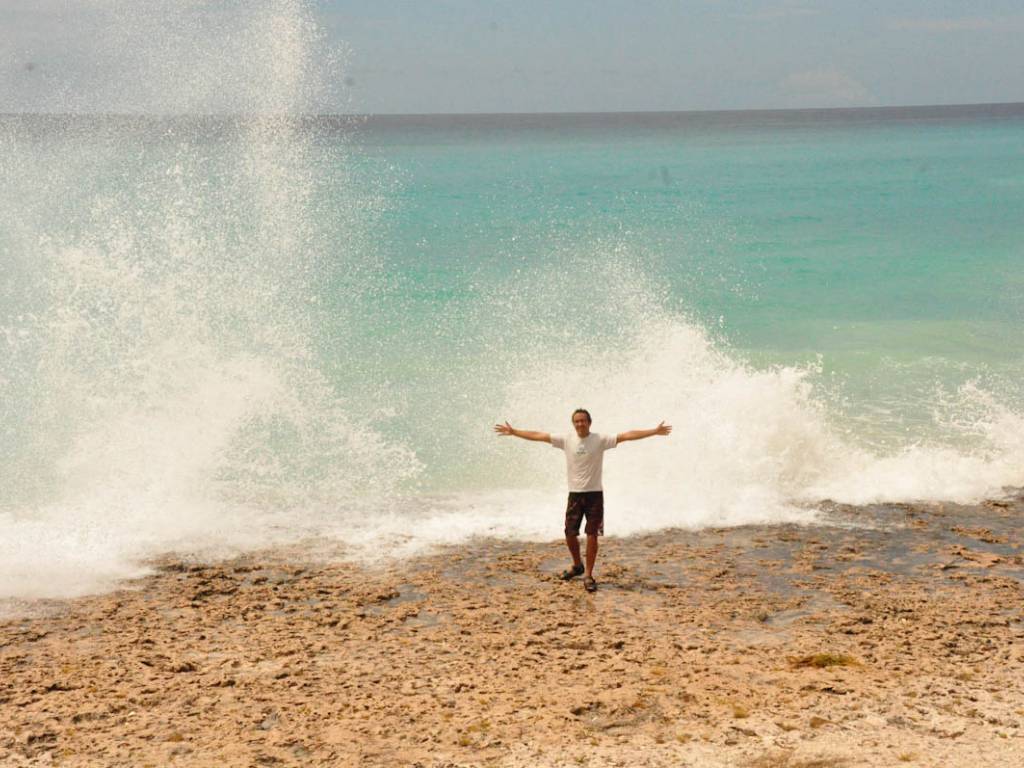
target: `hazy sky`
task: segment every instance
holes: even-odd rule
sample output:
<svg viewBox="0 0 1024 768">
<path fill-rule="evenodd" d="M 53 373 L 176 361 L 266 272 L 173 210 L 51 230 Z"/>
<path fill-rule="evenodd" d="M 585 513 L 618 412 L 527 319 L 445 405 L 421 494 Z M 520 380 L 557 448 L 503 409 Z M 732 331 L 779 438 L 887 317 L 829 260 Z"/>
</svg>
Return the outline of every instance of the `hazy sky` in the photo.
<svg viewBox="0 0 1024 768">
<path fill-rule="evenodd" d="M 1024 101 L 1024 7 L 1019 0 L 981 0 L 971 3 L 930 0 L 737 1 L 729 0 L 322 0 L 307 4 L 307 19 L 322 33 L 318 62 L 331 50 L 345 50 L 345 63 L 330 62 L 317 72 L 329 87 L 303 97 L 319 111 L 402 112 L 507 112 L 725 109 Z M 277 20 L 255 28 L 260 7 L 288 17 L 300 0 L 0 0 L 0 110 L 173 111 L 231 111 L 286 102 L 292 88 L 303 90 L 310 78 L 298 75 L 287 42 L 297 30 Z"/>
</svg>

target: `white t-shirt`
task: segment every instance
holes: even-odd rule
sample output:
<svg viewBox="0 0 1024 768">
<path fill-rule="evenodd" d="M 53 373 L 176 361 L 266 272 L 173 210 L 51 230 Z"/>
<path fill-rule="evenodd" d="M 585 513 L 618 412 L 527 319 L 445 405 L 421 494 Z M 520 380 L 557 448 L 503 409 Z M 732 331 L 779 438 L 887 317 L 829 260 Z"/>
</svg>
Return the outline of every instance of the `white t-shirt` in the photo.
<svg viewBox="0 0 1024 768">
<path fill-rule="evenodd" d="M 568 486 L 569 492 L 602 491 L 602 460 L 605 451 L 616 447 L 617 435 L 603 435 L 592 432 L 582 439 L 574 433 L 566 435 L 551 435 L 551 446 L 563 450 L 566 457 Z"/>
</svg>

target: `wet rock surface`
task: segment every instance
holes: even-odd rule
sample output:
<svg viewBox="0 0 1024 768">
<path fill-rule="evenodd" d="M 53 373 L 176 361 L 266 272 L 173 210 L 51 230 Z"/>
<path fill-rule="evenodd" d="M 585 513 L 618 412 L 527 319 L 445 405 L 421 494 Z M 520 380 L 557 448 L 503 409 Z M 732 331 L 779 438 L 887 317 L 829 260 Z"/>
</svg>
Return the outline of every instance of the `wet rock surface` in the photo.
<svg viewBox="0 0 1024 768">
<path fill-rule="evenodd" d="M 265 553 L 214 564 L 167 558 L 154 574 L 112 594 L 28 607 L 33 613 L 0 621 L 0 765 L 167 766 L 353 765 L 494 766 L 646 765 L 755 766 L 1024 766 L 1024 535 L 1024 496 L 1013 494 L 1007 499 L 972 507 L 934 504 L 857 507 L 823 504 L 820 525 L 674 531 L 603 542 L 596 595 L 558 579 L 566 558 L 563 545 L 483 541 L 379 569 L 341 562 L 302 562 L 297 551 Z"/>
</svg>

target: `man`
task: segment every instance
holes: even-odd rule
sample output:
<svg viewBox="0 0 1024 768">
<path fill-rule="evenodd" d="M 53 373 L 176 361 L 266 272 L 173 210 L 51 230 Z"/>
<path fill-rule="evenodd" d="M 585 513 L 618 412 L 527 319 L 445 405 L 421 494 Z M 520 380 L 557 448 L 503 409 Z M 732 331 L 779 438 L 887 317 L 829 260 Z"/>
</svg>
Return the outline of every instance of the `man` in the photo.
<svg viewBox="0 0 1024 768">
<path fill-rule="evenodd" d="M 573 412 L 571 419 L 576 435 L 553 435 L 543 432 L 515 429 L 507 422 L 493 426 L 498 436 L 515 436 L 526 440 L 550 443 L 554 448 L 563 450 L 566 457 L 569 493 L 565 517 L 565 538 L 574 563 L 560 578 L 567 581 L 584 573 L 584 586 L 588 592 L 595 592 L 598 586 L 592 575 L 598 549 L 598 536 L 603 534 L 603 511 L 602 464 L 604 452 L 623 442 L 670 434 L 672 427 L 662 422 L 653 429 L 628 431 L 614 435 L 603 435 L 589 431 L 592 423 L 590 414 L 586 409 L 580 408 Z M 587 519 L 585 530 L 587 536 L 586 565 L 582 563 L 578 536 L 583 516 Z"/>
</svg>

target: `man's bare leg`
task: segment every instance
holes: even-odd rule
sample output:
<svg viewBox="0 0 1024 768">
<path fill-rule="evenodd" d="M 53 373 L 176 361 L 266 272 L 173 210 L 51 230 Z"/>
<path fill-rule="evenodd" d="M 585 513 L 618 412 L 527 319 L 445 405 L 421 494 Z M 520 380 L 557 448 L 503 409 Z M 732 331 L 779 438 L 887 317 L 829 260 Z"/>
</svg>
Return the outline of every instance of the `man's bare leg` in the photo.
<svg viewBox="0 0 1024 768">
<path fill-rule="evenodd" d="M 579 539 L 577 535 L 571 535 L 567 533 L 566 536 L 566 543 L 573 560 L 573 565 L 577 568 L 582 565 L 581 553 Z M 588 552 L 589 550 L 589 539 L 588 541 Z"/>
<path fill-rule="evenodd" d="M 586 562 L 585 573 L 585 577 L 589 578 L 593 578 L 593 569 L 595 564 L 598 551 L 598 534 L 587 534 Z M 579 546 L 577 540 L 577 548 L 576 550 L 578 558 Z"/>
</svg>

